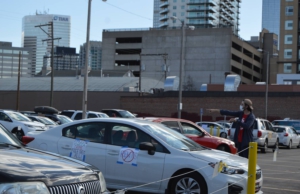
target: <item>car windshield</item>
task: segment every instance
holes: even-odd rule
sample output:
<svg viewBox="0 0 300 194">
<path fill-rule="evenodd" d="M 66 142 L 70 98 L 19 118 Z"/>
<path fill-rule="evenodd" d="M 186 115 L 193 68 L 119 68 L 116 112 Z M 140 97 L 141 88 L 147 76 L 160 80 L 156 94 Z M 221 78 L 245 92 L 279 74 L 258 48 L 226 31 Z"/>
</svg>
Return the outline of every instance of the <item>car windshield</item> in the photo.
<svg viewBox="0 0 300 194">
<path fill-rule="evenodd" d="M 14 112 L 6 112 L 10 117 L 11 119 L 19 121 L 27 121 L 31 122 L 31 120 L 27 117 L 20 113 Z"/>
<path fill-rule="evenodd" d="M 62 124 L 68 123 L 73 121 L 69 118 L 65 116 L 61 115 L 57 115 L 57 116 L 59 119 L 61 123 Z"/>
<path fill-rule="evenodd" d="M 131 113 L 127 111 L 119 111 L 119 112 L 123 118 L 135 118 L 135 116 Z"/>
<path fill-rule="evenodd" d="M 195 142 L 183 135 L 169 128 L 164 126 L 165 125 L 159 124 L 154 123 L 152 124 L 143 125 L 144 128 L 149 132 L 153 134 L 166 143 L 170 146 L 175 148 L 178 149 L 188 151 L 199 151 L 204 149 L 206 148 L 204 148 Z"/>
<path fill-rule="evenodd" d="M 102 118 L 108 118 L 110 117 L 106 114 L 100 114 L 98 115 Z"/>
<path fill-rule="evenodd" d="M 275 125 L 291 126 L 292 126 L 296 129 L 294 130 L 300 131 L 300 121 L 273 121 L 272 124 Z"/>
<path fill-rule="evenodd" d="M 57 125 L 55 122 L 47 118 L 43 117 L 42 117 L 37 118 L 43 123 L 46 125 Z"/>
<path fill-rule="evenodd" d="M 285 128 L 279 127 L 275 127 L 276 132 L 278 133 L 285 132 Z"/>
<path fill-rule="evenodd" d="M 17 141 L 17 138 L 10 132 L 0 124 L 0 144 L 11 144 L 17 146 L 22 146 L 22 145 L 18 139 Z M 1 149 L 1 145 L 0 147 Z"/>
</svg>

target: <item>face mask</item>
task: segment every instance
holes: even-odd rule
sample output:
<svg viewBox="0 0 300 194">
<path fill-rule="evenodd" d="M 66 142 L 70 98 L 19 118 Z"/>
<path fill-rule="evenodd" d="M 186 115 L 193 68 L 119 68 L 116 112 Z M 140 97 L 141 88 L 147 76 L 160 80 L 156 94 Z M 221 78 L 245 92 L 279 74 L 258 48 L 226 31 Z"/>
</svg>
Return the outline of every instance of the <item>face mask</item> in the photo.
<svg viewBox="0 0 300 194">
<path fill-rule="evenodd" d="M 244 111 L 244 108 L 241 104 L 239 108 L 240 108 L 240 111 Z"/>
</svg>

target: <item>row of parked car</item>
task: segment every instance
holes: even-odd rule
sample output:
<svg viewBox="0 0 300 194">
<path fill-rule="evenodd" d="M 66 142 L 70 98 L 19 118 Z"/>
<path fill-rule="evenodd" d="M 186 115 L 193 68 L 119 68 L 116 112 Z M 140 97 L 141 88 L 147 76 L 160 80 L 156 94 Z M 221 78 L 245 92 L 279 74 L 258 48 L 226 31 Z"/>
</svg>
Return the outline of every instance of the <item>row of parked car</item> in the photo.
<svg viewBox="0 0 300 194">
<path fill-rule="evenodd" d="M 93 165 L 99 170 L 95 170 L 96 178 L 92 178 L 97 188 L 106 188 L 100 180 L 102 176 L 98 175 L 103 172 L 108 188 L 119 189 L 135 187 L 131 189 L 140 192 L 163 193 L 181 193 L 191 190 L 203 193 L 211 193 L 220 189 L 217 193 L 246 193 L 247 187 L 247 176 L 248 160 L 233 154 L 237 152 L 233 142 L 227 139 L 210 135 L 210 131 L 205 130 L 195 123 L 183 119 L 161 118 L 136 118 L 134 114 L 132 119 L 104 118 L 93 118 L 73 121 L 52 127 L 30 130 L 21 138 L 26 140 L 26 148 L 10 135 L 9 140 L 5 140 L 6 147 L 17 149 L 28 154 L 22 158 L 29 157 L 31 152 L 40 153 L 49 160 L 71 160 L 91 169 Z M 53 193 L 60 193 L 60 189 L 65 193 L 63 189 L 90 189 L 89 185 L 92 180 L 83 178 L 70 182 L 64 181 L 65 174 L 70 172 L 56 163 L 56 172 L 62 172 L 61 178 L 52 185 L 51 177 L 47 173 L 47 178 L 36 180 L 43 182 L 47 180 L 43 187 Z M 84 155 L 81 162 L 71 158 L 75 143 L 79 140 L 86 143 L 83 151 Z M 215 164 L 222 160 L 229 166 L 223 168 L 218 176 L 213 177 Z M 262 179 L 261 169 L 257 165 L 257 176 L 256 185 L 257 193 L 261 193 Z M 85 172 L 72 170 L 78 177 L 82 177 Z M 56 157 L 63 155 L 58 159 L 48 156 L 49 152 Z M 136 187 L 150 182 L 156 182 L 143 187 Z M 75 118 L 76 111 L 64 111 L 69 113 L 74 112 L 71 117 Z M 51 164 L 47 160 L 42 166 L 46 167 Z M 20 126 L 16 129 L 20 132 Z M 68 165 L 73 166 L 70 161 Z M 157 182 L 162 179 L 166 181 Z M 97 186 L 99 181 L 101 186 Z"/>
</svg>

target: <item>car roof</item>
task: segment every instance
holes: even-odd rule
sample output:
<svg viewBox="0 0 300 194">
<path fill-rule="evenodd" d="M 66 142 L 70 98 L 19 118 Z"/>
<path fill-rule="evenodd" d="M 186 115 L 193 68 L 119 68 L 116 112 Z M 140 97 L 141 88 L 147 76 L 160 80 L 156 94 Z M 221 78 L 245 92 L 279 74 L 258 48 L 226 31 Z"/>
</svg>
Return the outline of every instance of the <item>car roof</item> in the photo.
<svg viewBox="0 0 300 194">
<path fill-rule="evenodd" d="M 138 118 L 150 121 L 160 122 L 167 121 L 180 121 L 191 122 L 191 121 L 183 119 L 175 118 L 159 117 L 138 117 Z"/>
<path fill-rule="evenodd" d="M 125 111 L 127 110 L 119 109 L 103 109 L 100 111 L 111 111 L 109 110 L 118 111 Z"/>
</svg>

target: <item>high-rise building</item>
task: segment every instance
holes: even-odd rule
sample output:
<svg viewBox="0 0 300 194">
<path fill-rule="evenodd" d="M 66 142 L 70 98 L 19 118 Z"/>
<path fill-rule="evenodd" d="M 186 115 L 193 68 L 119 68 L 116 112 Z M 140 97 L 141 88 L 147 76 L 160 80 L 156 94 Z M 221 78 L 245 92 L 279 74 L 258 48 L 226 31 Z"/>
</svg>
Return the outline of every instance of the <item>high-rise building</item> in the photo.
<svg viewBox="0 0 300 194">
<path fill-rule="evenodd" d="M 73 70 L 79 68 L 79 54 L 76 54 L 76 48 L 62 47 L 55 47 L 54 67 L 55 70 Z"/>
<path fill-rule="evenodd" d="M 23 77 L 30 77 L 31 53 L 31 49 L 27 48 L 13 47 L 11 42 L 0 42 L 0 78 L 18 77 L 18 73 L 19 63 L 20 61 L 20 76 Z M 21 53 L 21 59 L 19 56 Z"/>
<path fill-rule="evenodd" d="M 102 51 L 102 42 L 100 41 L 90 41 L 90 45 L 89 52 L 90 50 L 89 57 L 89 66 L 91 69 L 92 70 L 99 70 L 101 69 Z M 80 46 L 79 63 L 79 64 L 82 69 L 85 65 L 86 46 L 86 43 L 84 43 L 84 44 Z"/>
<path fill-rule="evenodd" d="M 169 19 L 174 16 L 183 21 L 188 25 L 194 26 L 197 28 L 211 28 L 228 26 L 232 26 L 234 34 L 238 34 L 239 28 L 239 22 L 240 4 L 241 0 L 154 0 L 154 27 L 164 28 L 171 27 L 176 27 L 182 25 L 178 21 Z M 157 18 L 157 12 L 161 15 Z"/>
<path fill-rule="evenodd" d="M 299 16 L 300 12 L 299 11 L 299 0 L 281 0 L 281 6 L 280 14 L 281 12 L 280 23 L 280 49 L 278 63 L 278 73 L 280 74 L 284 73 L 287 74 L 296 73 L 300 73 L 300 40 L 299 21 L 300 23 Z"/>
<path fill-rule="evenodd" d="M 279 38 L 280 34 L 280 1 L 282 0 L 263 0 L 262 3 L 262 30 L 265 29 L 267 29 L 270 33 L 274 33 L 278 35 Z"/>
<path fill-rule="evenodd" d="M 62 38 L 54 41 L 54 46 L 60 46 L 69 47 L 70 45 L 71 17 L 65 15 L 43 14 L 38 14 L 34 15 L 31 15 L 23 17 L 22 28 L 22 46 L 25 48 L 32 48 L 32 74 L 38 74 L 42 69 L 44 61 L 44 56 L 51 52 L 52 43 L 51 40 L 45 41 L 42 40 L 51 39 L 51 32 L 53 30 L 54 38 Z M 53 22 L 53 29 L 51 29 L 51 25 L 41 27 L 42 29 L 35 26 L 40 25 L 49 24 L 49 22 Z"/>
</svg>

